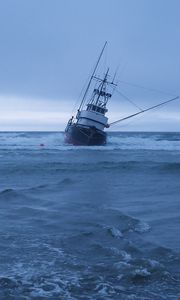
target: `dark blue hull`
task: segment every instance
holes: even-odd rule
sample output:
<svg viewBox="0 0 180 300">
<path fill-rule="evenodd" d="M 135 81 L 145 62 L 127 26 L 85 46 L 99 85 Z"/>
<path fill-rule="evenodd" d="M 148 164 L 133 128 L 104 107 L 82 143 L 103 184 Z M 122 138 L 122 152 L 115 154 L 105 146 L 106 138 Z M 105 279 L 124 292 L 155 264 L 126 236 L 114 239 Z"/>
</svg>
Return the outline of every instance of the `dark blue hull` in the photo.
<svg viewBox="0 0 180 300">
<path fill-rule="evenodd" d="M 98 145 L 105 145 L 106 143 L 106 133 L 103 131 L 99 130 L 94 127 L 78 126 L 75 124 L 71 124 L 73 125 L 68 125 L 65 131 L 65 142 L 70 144 L 77 145 L 93 146 Z"/>
</svg>

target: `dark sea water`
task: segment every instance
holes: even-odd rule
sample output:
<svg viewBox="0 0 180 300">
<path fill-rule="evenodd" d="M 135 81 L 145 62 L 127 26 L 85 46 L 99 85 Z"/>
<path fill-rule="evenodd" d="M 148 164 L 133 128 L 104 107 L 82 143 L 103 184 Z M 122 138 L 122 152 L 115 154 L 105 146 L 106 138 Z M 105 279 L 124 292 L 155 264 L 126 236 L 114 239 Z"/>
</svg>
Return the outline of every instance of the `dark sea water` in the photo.
<svg viewBox="0 0 180 300">
<path fill-rule="evenodd" d="M 126 299 L 130 300 L 153 299 L 180 299 L 180 139 L 180 133 L 109 133 L 108 145 L 101 147 L 76 147 L 64 145 L 62 133 L 42 133 L 12 132 L 6 133 L 0 132 L 0 300 L 51 299 L 63 299 L 68 300 L 85 299 Z"/>
</svg>

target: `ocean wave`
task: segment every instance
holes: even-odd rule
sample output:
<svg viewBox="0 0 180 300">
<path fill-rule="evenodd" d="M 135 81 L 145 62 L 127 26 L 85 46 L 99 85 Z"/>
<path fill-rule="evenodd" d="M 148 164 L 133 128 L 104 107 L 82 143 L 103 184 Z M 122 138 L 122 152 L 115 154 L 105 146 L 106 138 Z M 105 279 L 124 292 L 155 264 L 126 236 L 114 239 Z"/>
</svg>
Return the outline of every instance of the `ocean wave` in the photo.
<svg viewBox="0 0 180 300">
<path fill-rule="evenodd" d="M 7 204 L 5 203 L 7 202 L 3 203 L 5 202 L 2 200 L 8 201 L 8 200 L 14 203 L 18 201 L 21 202 L 22 199 L 21 194 L 22 193 L 19 193 L 16 189 L 8 188 L 10 189 L 5 189 L 1 191 L 0 192 L 1 205 L 2 203 Z"/>
<path fill-rule="evenodd" d="M 180 170 L 180 162 L 170 162 L 172 163 L 168 162 L 166 162 L 160 165 L 160 169 L 163 171 L 170 172 L 178 172 L 179 174 Z"/>
<path fill-rule="evenodd" d="M 39 192 L 43 192 L 50 191 L 56 193 L 59 191 L 59 188 L 64 188 L 70 185 L 70 186 L 76 182 L 70 178 L 67 177 L 59 181 L 50 183 L 49 182 L 45 184 L 38 185 L 32 186 L 22 190 L 22 191 L 27 192 L 35 192 L 33 193 Z"/>
<path fill-rule="evenodd" d="M 26 299 L 71 299 L 101 299 L 102 296 L 105 299 L 135 299 L 134 296 L 138 299 L 160 299 L 166 297 L 177 299 L 180 295 L 179 284 L 179 278 L 171 275 L 167 265 L 165 256 L 163 263 L 151 258 L 138 259 L 131 257 L 126 259 L 127 254 L 119 255 L 115 259 L 107 261 L 106 264 L 100 261 L 93 265 L 86 263 L 76 264 L 76 258 L 63 252 L 55 251 L 53 247 L 46 247 L 46 251 L 49 251 L 49 256 L 52 260 L 47 261 L 41 266 L 41 256 L 35 256 L 31 259 L 31 263 L 28 264 L 23 261 L 23 255 L 21 258 L 21 263 L 14 264 L 13 268 L 8 270 L 9 275 L 7 274 L 0 277 L 0 294 L 1 298 L 11 296 L 15 299 L 19 296 Z M 52 258 L 50 255 L 54 250 Z M 164 290 L 169 290 L 165 294 Z M 37 266 L 41 267 L 38 271 Z M 46 252 L 42 254 L 47 256 Z"/>
<path fill-rule="evenodd" d="M 114 227 L 110 227 L 109 229 L 108 227 L 108 230 L 112 237 L 118 238 L 122 238 L 123 236 L 122 232 L 118 229 Z"/>
<path fill-rule="evenodd" d="M 64 134 L 61 132 L 26 132 L 16 133 L 10 132 L 8 133 L 0 133 L 1 142 L 0 147 L 1 150 L 9 150 L 13 149 L 20 150 L 24 149 L 25 150 L 41 151 L 46 150 L 46 151 L 51 150 L 65 151 L 86 150 L 96 151 L 98 150 L 102 151 L 119 150 L 131 150 L 135 149 L 140 150 L 159 150 L 180 151 L 180 133 L 141 133 L 115 132 L 117 133 L 108 132 L 108 141 L 106 146 L 74 146 L 68 145 L 64 143 Z"/>
<path fill-rule="evenodd" d="M 114 146 L 114 149 L 131 150 L 135 150 L 133 149 L 140 150 L 171 150 L 171 151 L 175 150 L 179 151 L 180 149 L 180 139 L 173 140 L 163 138 L 161 139 L 157 138 L 156 134 L 152 135 L 149 136 L 148 133 L 146 137 L 140 135 L 136 136 L 130 136 L 122 135 L 118 134 L 120 135 L 114 136 L 109 135 L 108 142 L 110 146 Z"/>
<path fill-rule="evenodd" d="M 4 195 L 13 193 L 15 190 L 10 188 L 9 189 L 5 189 L 1 191 L 0 190 L 0 195 Z"/>
<path fill-rule="evenodd" d="M 133 299 L 134 296 L 138 299 L 153 299 L 159 299 L 165 296 L 164 289 L 168 289 L 168 294 L 169 298 L 178 296 L 180 292 L 179 287 L 180 280 L 179 273 L 178 262 L 180 262 L 180 255 L 170 249 L 150 243 L 146 242 L 144 235 L 149 230 L 149 226 L 141 220 L 132 217 L 117 210 L 105 208 L 95 215 L 91 209 L 87 215 L 81 214 L 80 218 L 75 223 L 72 214 L 69 220 L 73 226 L 73 231 L 66 231 L 64 226 L 64 233 L 61 237 L 56 229 L 50 236 L 47 226 L 45 231 L 39 234 L 35 223 L 31 222 L 30 233 L 27 226 L 23 234 L 11 233 L 6 237 L 1 234 L 1 241 L 4 240 L 1 250 L 1 255 L 2 261 L 0 279 L 0 298 L 12 296 L 15 300 L 19 295 L 27 299 L 62 299 L 66 300 L 79 299 L 110 299 Z M 2 259 L 7 255 L 11 258 L 10 262 Z M 33 232 L 32 229 L 33 223 L 35 227 Z M 57 221 L 58 223 L 59 214 L 57 214 Z M 26 211 L 23 214 L 26 219 Z"/>
<path fill-rule="evenodd" d="M 139 221 L 137 225 L 136 225 L 134 229 L 136 232 L 143 233 L 149 231 L 151 227 L 150 226 L 150 225 L 145 222 Z"/>
<path fill-rule="evenodd" d="M 111 161 L 87 162 L 79 162 L 78 164 L 70 162 L 68 163 L 59 163 L 61 164 L 56 163 L 52 163 L 51 167 L 54 171 L 58 173 L 67 172 L 71 171 L 73 174 L 73 172 L 80 173 L 94 171 L 92 172 L 107 171 L 123 171 L 125 172 L 145 170 L 154 171 L 157 173 L 157 171 L 171 172 L 179 172 L 180 170 L 180 163 L 178 162 L 159 161 L 148 159 L 144 158 L 146 159 L 139 160 L 139 158 L 134 157 L 134 160 L 132 160 L 130 155 L 130 157 L 126 157 L 126 160 L 115 161 Z M 48 167 L 47 165 L 47 169 L 48 171 Z"/>
</svg>

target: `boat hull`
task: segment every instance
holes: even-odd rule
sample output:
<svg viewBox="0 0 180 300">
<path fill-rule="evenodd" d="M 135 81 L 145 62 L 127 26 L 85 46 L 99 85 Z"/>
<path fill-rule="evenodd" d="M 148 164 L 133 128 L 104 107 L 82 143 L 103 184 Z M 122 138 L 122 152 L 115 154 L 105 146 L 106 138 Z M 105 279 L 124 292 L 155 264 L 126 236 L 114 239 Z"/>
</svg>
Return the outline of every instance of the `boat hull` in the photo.
<svg viewBox="0 0 180 300">
<path fill-rule="evenodd" d="M 81 126 L 74 124 L 67 126 L 66 130 L 65 131 L 65 142 L 74 145 L 83 145 L 88 146 L 99 145 L 105 145 L 106 143 L 106 133 L 103 131 L 99 130 L 94 127 L 89 127 Z"/>
</svg>

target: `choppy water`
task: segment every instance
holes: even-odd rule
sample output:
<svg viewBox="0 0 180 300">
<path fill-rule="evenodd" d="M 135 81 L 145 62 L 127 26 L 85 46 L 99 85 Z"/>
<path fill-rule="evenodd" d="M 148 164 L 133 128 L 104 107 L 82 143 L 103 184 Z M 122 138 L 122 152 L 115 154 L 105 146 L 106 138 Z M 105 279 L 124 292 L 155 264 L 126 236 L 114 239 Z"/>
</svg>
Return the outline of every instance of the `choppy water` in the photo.
<svg viewBox="0 0 180 300">
<path fill-rule="evenodd" d="M 179 237 L 180 225 L 180 133 L 110 133 L 107 146 L 101 147 L 76 147 L 64 145 L 62 133 L 31 133 L 23 132 L 5 133 L 1 132 L 0 137 L 0 300 L 45 299 L 84 299 L 131 299 L 180 299 L 180 241 Z"/>
</svg>

